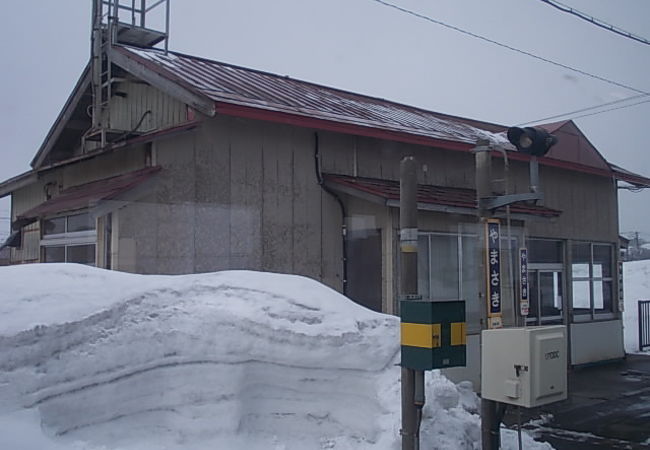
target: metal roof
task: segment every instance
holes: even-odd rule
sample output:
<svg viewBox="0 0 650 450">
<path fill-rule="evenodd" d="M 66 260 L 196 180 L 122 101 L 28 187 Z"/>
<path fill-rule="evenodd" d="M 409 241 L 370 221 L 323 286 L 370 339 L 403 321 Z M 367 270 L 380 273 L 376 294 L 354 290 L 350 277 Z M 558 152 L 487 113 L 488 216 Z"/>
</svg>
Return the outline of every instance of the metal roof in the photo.
<svg viewBox="0 0 650 450">
<path fill-rule="evenodd" d="M 327 184 L 336 189 L 345 188 L 354 195 L 355 191 L 380 199 L 390 206 L 400 199 L 400 189 L 399 182 L 381 179 L 365 178 L 331 174 L 325 174 L 324 179 Z M 476 191 L 471 189 L 418 184 L 417 191 L 417 202 L 421 204 L 435 205 L 440 206 L 440 211 L 444 211 L 448 208 L 458 208 L 468 212 L 477 208 Z M 561 216 L 561 211 L 541 206 L 522 203 L 516 203 L 511 206 L 511 212 L 515 214 L 524 214 L 550 218 Z"/>
<path fill-rule="evenodd" d="M 513 150 L 505 136 L 469 125 L 467 120 L 458 120 L 429 111 L 380 99 L 297 80 L 287 77 L 176 53 L 166 53 L 153 49 L 139 49 L 115 46 L 116 51 L 136 61 L 166 78 L 178 83 L 186 89 L 216 102 L 221 102 L 271 111 L 287 113 L 364 127 L 376 128 L 426 137 L 438 140 L 474 145 L 478 139 L 487 139 Z"/>
<path fill-rule="evenodd" d="M 101 201 L 115 199 L 121 194 L 135 188 L 161 170 L 160 166 L 146 168 L 72 187 L 61 191 L 59 195 L 42 203 L 18 216 L 17 221 L 23 226 L 33 220 L 53 214 L 82 209 L 94 206 Z"/>
</svg>

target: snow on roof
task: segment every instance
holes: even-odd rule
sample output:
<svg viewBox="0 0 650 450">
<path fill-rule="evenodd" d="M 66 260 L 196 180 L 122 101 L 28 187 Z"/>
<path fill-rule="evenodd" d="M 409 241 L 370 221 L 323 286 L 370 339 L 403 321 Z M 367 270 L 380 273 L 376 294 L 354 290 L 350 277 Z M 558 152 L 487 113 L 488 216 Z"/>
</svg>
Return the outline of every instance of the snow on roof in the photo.
<svg viewBox="0 0 650 450">
<path fill-rule="evenodd" d="M 177 53 L 167 53 L 154 49 L 141 49 L 116 47 L 116 51 L 138 60 L 149 68 L 175 80 L 191 90 L 217 102 L 232 103 L 272 111 L 289 113 L 321 119 L 424 136 L 443 141 L 462 143 L 472 146 L 480 139 L 487 139 L 494 145 L 502 146 L 508 149 L 514 149 L 502 133 L 494 133 L 468 124 L 466 120 L 454 120 L 450 117 L 422 109 L 294 79 L 287 77 Z M 476 126 L 481 122 L 475 121 Z"/>
</svg>

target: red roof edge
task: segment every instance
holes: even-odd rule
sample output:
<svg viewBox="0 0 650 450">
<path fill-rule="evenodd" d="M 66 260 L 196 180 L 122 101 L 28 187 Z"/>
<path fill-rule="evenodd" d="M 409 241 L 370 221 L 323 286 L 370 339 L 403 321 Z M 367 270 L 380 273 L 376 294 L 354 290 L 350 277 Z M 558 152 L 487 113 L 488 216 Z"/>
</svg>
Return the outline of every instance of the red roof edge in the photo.
<svg viewBox="0 0 650 450">
<path fill-rule="evenodd" d="M 617 180 L 626 182 L 631 184 L 638 188 L 650 188 L 650 178 L 634 173 L 613 164 L 610 164 L 615 178 Z"/>
<path fill-rule="evenodd" d="M 468 188 L 455 188 L 439 186 L 418 184 L 417 202 L 421 203 L 470 209 L 477 210 L 476 191 Z M 324 174 L 324 179 L 328 182 L 342 186 L 388 200 L 399 200 L 399 181 L 356 177 L 344 175 Z M 536 216 L 551 218 L 560 216 L 562 212 L 548 207 L 520 203 L 511 205 L 511 212 L 521 214 L 528 214 Z"/>
</svg>

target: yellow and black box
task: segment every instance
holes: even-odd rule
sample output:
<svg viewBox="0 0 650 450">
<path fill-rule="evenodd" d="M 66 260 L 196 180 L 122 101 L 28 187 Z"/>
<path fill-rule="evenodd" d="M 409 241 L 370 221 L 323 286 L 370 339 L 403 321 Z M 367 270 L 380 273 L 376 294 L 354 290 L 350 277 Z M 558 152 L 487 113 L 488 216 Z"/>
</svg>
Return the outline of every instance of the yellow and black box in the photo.
<svg viewBox="0 0 650 450">
<path fill-rule="evenodd" d="M 428 370 L 462 366 L 466 366 L 466 333 L 465 300 L 442 301 L 402 300 L 400 304 L 401 332 L 401 366 L 407 368 L 418 370 Z"/>
</svg>

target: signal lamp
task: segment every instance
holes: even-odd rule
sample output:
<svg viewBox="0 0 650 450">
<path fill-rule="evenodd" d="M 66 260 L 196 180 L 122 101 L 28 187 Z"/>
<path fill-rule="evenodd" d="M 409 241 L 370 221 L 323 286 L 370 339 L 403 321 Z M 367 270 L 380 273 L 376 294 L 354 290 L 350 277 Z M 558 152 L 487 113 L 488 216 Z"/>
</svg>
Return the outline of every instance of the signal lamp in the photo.
<svg viewBox="0 0 650 450">
<path fill-rule="evenodd" d="M 507 136 L 509 141 L 516 147 L 518 151 L 535 156 L 544 156 L 550 149 L 554 145 L 558 142 L 558 138 L 541 128 L 529 127 L 520 128 L 518 127 L 512 127 L 508 129 Z"/>
</svg>

